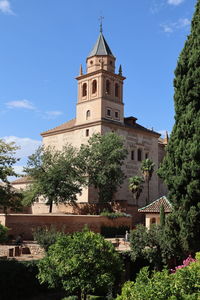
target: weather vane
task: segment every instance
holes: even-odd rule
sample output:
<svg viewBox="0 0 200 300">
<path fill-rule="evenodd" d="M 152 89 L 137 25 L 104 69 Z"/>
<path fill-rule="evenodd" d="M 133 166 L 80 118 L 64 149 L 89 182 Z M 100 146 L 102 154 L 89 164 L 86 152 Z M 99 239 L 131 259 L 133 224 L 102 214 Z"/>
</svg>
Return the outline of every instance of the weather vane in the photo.
<svg viewBox="0 0 200 300">
<path fill-rule="evenodd" d="M 103 30 L 102 25 L 102 20 L 105 18 L 102 16 L 99 17 L 100 25 L 100 32 L 104 31 Z"/>
</svg>

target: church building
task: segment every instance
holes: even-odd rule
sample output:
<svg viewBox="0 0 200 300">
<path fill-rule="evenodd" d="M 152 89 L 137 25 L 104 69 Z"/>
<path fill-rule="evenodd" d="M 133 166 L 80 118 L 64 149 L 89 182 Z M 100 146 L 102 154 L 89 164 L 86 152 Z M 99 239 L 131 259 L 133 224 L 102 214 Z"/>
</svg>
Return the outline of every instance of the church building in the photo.
<svg viewBox="0 0 200 300">
<path fill-rule="evenodd" d="M 133 205 L 133 197 L 128 188 L 128 178 L 135 175 L 141 175 L 140 171 L 141 161 L 149 157 L 155 164 L 155 170 L 150 183 L 150 202 L 164 195 L 166 191 L 161 181 L 155 173 L 164 155 L 165 140 L 160 139 L 160 134 L 152 130 L 148 129 L 137 123 L 137 118 L 132 116 L 124 117 L 123 84 L 126 78 L 123 75 L 121 65 L 116 73 L 115 66 L 116 58 L 113 54 L 104 37 L 101 29 L 98 38 L 92 50 L 86 60 L 86 72 L 84 75 L 81 65 L 79 75 L 77 78 L 78 90 L 78 94 L 76 108 L 76 117 L 69 121 L 54 128 L 42 133 L 44 146 L 51 146 L 61 150 L 65 144 L 71 144 L 78 148 L 83 144 L 87 143 L 89 138 L 95 133 L 104 134 L 108 132 L 114 132 L 119 135 L 124 137 L 126 147 L 128 151 L 128 156 L 124 163 L 123 169 L 127 177 L 123 184 L 115 195 L 114 199 L 120 201 L 126 201 Z M 97 202 L 97 194 L 93 187 L 89 187 L 83 190 L 82 194 L 78 196 L 78 202 L 91 203 Z M 144 189 L 139 199 L 139 207 L 146 205 L 146 188 L 144 183 Z"/>
</svg>

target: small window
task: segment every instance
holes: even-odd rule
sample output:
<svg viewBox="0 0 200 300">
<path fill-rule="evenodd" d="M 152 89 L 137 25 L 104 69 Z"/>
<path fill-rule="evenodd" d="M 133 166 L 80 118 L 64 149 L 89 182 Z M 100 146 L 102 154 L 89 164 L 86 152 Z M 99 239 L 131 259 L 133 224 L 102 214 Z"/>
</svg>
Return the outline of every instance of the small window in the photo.
<svg viewBox="0 0 200 300">
<path fill-rule="evenodd" d="M 112 61 L 110 61 L 110 65 L 112 65 Z"/>
<path fill-rule="evenodd" d="M 92 59 L 90 62 L 91 66 L 93 63 Z"/>
<path fill-rule="evenodd" d="M 89 129 L 86 129 L 86 137 L 90 136 L 89 135 Z"/>
<path fill-rule="evenodd" d="M 139 161 L 143 160 L 142 159 L 142 151 L 143 150 L 139 149 L 137 151 L 138 156 L 137 154 L 138 160 Z"/>
<path fill-rule="evenodd" d="M 115 97 L 119 97 L 119 86 L 117 82 L 115 85 Z"/>
<path fill-rule="evenodd" d="M 154 224 L 156 224 L 156 218 L 151 218 L 150 221 L 151 225 Z"/>
<path fill-rule="evenodd" d="M 145 159 L 148 159 L 149 155 L 148 153 L 145 153 Z"/>
<path fill-rule="evenodd" d="M 92 82 L 92 92 L 93 94 L 97 92 L 97 82 L 98 81 L 94 80 Z"/>
<path fill-rule="evenodd" d="M 108 94 L 109 96 L 110 92 L 110 81 L 108 80 L 106 80 L 106 94 Z"/>
<path fill-rule="evenodd" d="M 87 110 L 86 115 L 86 119 L 89 119 L 90 117 L 90 110 Z"/>
<path fill-rule="evenodd" d="M 111 110 L 109 109 L 107 109 L 107 116 L 111 117 Z"/>
<path fill-rule="evenodd" d="M 82 87 L 82 97 L 85 97 L 87 94 L 87 85 L 85 82 Z"/>
<path fill-rule="evenodd" d="M 132 150 L 131 153 L 131 160 L 134 160 L 134 150 Z"/>
</svg>

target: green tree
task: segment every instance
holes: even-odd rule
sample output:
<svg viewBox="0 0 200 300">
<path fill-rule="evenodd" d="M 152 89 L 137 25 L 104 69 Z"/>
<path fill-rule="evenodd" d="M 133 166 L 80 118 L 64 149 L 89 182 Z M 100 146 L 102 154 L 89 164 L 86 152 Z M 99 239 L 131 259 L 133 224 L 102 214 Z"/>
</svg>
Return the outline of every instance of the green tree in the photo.
<svg viewBox="0 0 200 300">
<path fill-rule="evenodd" d="M 138 204 L 138 200 L 143 189 L 143 185 L 144 181 L 142 177 L 135 175 L 137 176 L 133 176 L 129 178 L 129 190 L 132 192 L 134 200 L 135 200 L 135 204 Z"/>
<path fill-rule="evenodd" d="M 22 207 L 21 201 L 22 195 L 14 189 L 12 187 L 9 181 L 9 176 L 17 176 L 16 172 L 14 170 L 14 165 L 19 159 L 15 157 L 16 151 L 16 150 L 20 148 L 16 146 L 14 142 L 8 143 L 7 144 L 4 140 L 0 139 L 0 181 L 2 181 L 2 183 L 0 183 L 0 208 L 2 208 L 4 213 L 7 213 L 7 208 L 11 208 L 16 211 L 19 211 Z"/>
<path fill-rule="evenodd" d="M 8 211 L 8 209 L 11 209 L 16 212 L 20 212 L 21 211 L 23 207 L 22 202 L 22 193 L 13 188 L 9 182 L 7 182 L 7 183 L 1 186 L 0 187 L 0 207 L 3 211 L 6 214 Z"/>
<path fill-rule="evenodd" d="M 163 227 L 165 226 L 165 214 L 164 205 L 162 204 L 160 208 L 160 226 Z"/>
<path fill-rule="evenodd" d="M 127 155 L 127 150 L 124 148 L 123 139 L 119 136 L 114 133 L 108 133 L 104 135 L 95 134 L 90 138 L 87 145 L 82 145 L 80 152 L 85 170 L 85 172 L 88 177 L 88 184 L 94 186 L 98 190 L 99 200 L 101 202 L 110 202 L 113 200 L 113 196 L 117 189 L 123 182 L 125 178 L 124 171 L 123 173 L 122 168 L 123 162 Z"/>
<path fill-rule="evenodd" d="M 68 294 L 77 294 L 80 299 L 86 299 L 87 294 L 92 293 L 97 289 L 109 290 L 114 285 L 116 278 L 122 271 L 122 263 L 118 254 L 111 243 L 105 240 L 100 234 L 96 234 L 85 229 L 81 232 L 77 232 L 72 235 L 60 236 L 54 245 L 50 246 L 46 256 L 39 263 L 39 279 L 41 283 L 48 283 L 49 287 L 54 287 L 60 284 Z"/>
<path fill-rule="evenodd" d="M 52 212 L 53 203 L 59 204 L 60 202 L 65 203 L 76 201 L 76 195 L 81 192 L 85 179 L 81 171 L 81 162 L 78 157 L 76 149 L 69 145 L 61 151 L 56 150 L 53 148 L 49 148 L 39 147 L 35 154 L 31 155 L 28 160 L 27 166 L 25 169 L 26 174 L 32 178 L 33 178 L 34 182 L 29 189 L 25 191 L 24 196 L 24 203 L 27 204 L 37 200 L 41 196 L 47 199 L 47 203 L 49 206 L 49 212 Z"/>
<path fill-rule="evenodd" d="M 20 147 L 17 147 L 14 142 L 8 143 L 7 144 L 4 140 L 0 139 L 0 180 L 6 183 L 9 183 L 8 176 L 17 176 L 17 175 L 14 170 L 13 166 L 19 159 L 15 157 L 16 150 Z"/>
<path fill-rule="evenodd" d="M 200 100 L 200 11 L 200 1 L 198 0 L 196 6 L 196 10 L 193 17 L 191 28 L 191 32 L 186 41 L 183 49 L 179 57 L 175 73 L 174 86 L 175 92 L 174 96 L 175 110 L 175 123 L 170 137 L 166 155 L 159 171 L 159 174 L 168 187 L 169 191 L 168 197 L 172 204 L 174 209 L 174 225 L 177 230 L 177 235 L 182 246 L 183 253 L 200 251 L 200 205 L 199 201 L 200 197 Z"/>
<path fill-rule="evenodd" d="M 147 201 L 146 201 L 148 205 L 150 198 L 150 190 L 149 192 L 150 181 L 152 177 L 154 170 L 155 165 L 152 160 L 151 161 L 148 157 L 147 159 L 143 160 L 141 166 L 141 171 L 143 175 L 144 179 L 147 183 Z"/>
<path fill-rule="evenodd" d="M 163 239 L 162 236 L 163 232 L 160 226 L 154 225 L 149 229 L 148 229 L 144 226 L 142 224 L 138 224 L 140 225 L 137 225 L 136 229 L 131 231 L 130 237 L 131 255 L 132 260 L 134 261 L 138 258 L 142 258 L 148 260 L 152 267 L 157 270 L 161 270 L 163 266 L 163 263 L 166 263 L 166 254 L 167 254 L 163 248 L 162 243 Z"/>
</svg>

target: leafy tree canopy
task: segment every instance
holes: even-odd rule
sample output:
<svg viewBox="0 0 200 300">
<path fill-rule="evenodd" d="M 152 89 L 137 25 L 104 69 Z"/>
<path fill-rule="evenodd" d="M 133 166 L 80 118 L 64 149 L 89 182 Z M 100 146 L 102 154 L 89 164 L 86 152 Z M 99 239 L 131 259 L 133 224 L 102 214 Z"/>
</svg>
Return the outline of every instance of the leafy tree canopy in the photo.
<svg viewBox="0 0 200 300">
<path fill-rule="evenodd" d="M 81 171 L 82 164 L 77 154 L 77 150 L 73 146 L 68 145 L 61 151 L 56 150 L 52 148 L 39 147 L 35 154 L 31 155 L 28 160 L 27 166 L 24 171 L 31 177 L 33 178 L 34 182 L 26 192 L 25 190 L 24 199 L 24 203 L 30 203 L 36 200 L 41 196 L 46 198 L 50 207 L 50 213 L 52 210 L 52 204 L 61 202 L 63 203 L 72 202 L 76 200 L 76 195 L 81 192 L 82 188 L 80 187 L 85 183 L 85 179 Z"/>
<path fill-rule="evenodd" d="M 93 185 L 98 190 L 99 198 L 100 202 L 109 202 L 113 200 L 113 196 L 117 189 L 123 182 L 125 178 L 124 171 L 123 173 L 122 168 L 123 162 L 127 155 L 127 151 L 124 146 L 123 141 L 121 137 L 114 133 L 108 133 L 104 135 L 95 134 L 90 138 L 87 145 L 82 145 L 80 151 L 80 155 L 84 164 L 86 173 L 88 177 L 88 181 L 89 185 Z"/>
<path fill-rule="evenodd" d="M 6 214 L 8 208 L 12 208 L 13 210 L 17 211 L 21 210 L 22 206 L 21 201 L 22 195 L 13 188 L 12 188 L 8 177 L 11 176 L 17 176 L 13 166 L 19 159 L 15 157 L 16 150 L 19 149 L 13 142 L 7 144 L 4 140 L 0 139 L 0 182 L 0 195 L 0 209 L 1 207 Z"/>
<path fill-rule="evenodd" d="M 8 176 L 15 176 L 17 175 L 14 170 L 13 166 L 19 159 L 15 157 L 16 150 L 19 148 L 13 142 L 11 143 L 6 143 L 4 140 L 0 139 L 0 180 L 4 182 L 8 182 Z"/>
<path fill-rule="evenodd" d="M 174 86 L 175 92 L 174 96 L 175 110 L 175 124 L 173 128 L 167 148 L 167 152 L 162 165 L 159 171 L 159 175 L 163 178 L 168 187 L 169 191 L 168 197 L 174 208 L 174 225 L 178 232 L 178 236 L 183 252 L 194 252 L 200 249 L 200 207 L 199 203 L 200 195 L 200 100 L 200 11 L 200 1 L 198 0 L 192 22 L 191 32 L 187 39 L 184 47 L 180 55 L 175 72 Z"/>
<path fill-rule="evenodd" d="M 81 232 L 77 232 L 72 235 L 59 236 L 55 244 L 50 247 L 45 258 L 39 262 L 39 279 L 41 283 L 47 282 L 50 287 L 54 287 L 58 284 L 60 284 L 68 294 L 75 294 L 79 295 L 79 298 L 86 299 L 86 295 L 95 291 L 95 289 L 108 289 L 113 286 L 116 279 L 116 276 L 122 272 L 122 264 L 119 255 L 115 250 L 112 244 L 104 239 L 100 234 L 96 234 L 86 229 Z"/>
<path fill-rule="evenodd" d="M 147 267 L 143 268 L 138 275 L 135 282 L 127 282 L 122 289 L 122 294 L 116 298 L 119 300 L 156 300 L 154 299 L 161 300 L 198 300 L 200 292 L 200 264 L 199 259 L 197 262 L 193 262 L 188 266 L 177 270 L 176 273 L 171 274 L 165 269 L 161 272 L 154 272 L 151 275 Z"/>
</svg>

